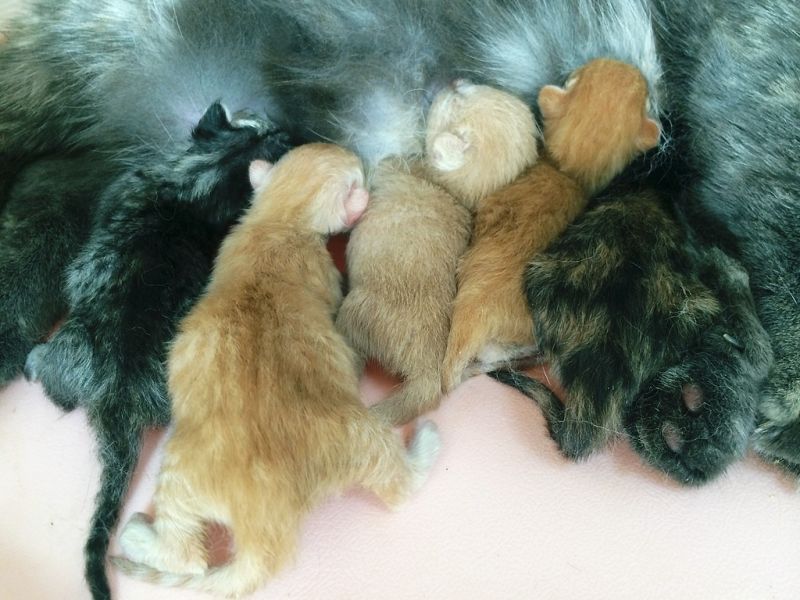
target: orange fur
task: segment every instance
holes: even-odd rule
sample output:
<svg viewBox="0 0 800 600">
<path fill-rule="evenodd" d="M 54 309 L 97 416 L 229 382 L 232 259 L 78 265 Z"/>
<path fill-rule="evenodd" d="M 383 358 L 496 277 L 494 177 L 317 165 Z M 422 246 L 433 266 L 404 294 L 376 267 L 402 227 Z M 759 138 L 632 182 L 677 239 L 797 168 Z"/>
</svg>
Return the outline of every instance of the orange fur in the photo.
<svg viewBox="0 0 800 600">
<path fill-rule="evenodd" d="M 659 124 L 647 117 L 647 88 L 645 79 L 635 67 L 609 59 L 596 59 L 579 68 L 569 79 L 565 89 L 547 85 L 540 93 L 539 103 L 544 119 L 544 141 L 547 155 L 513 183 L 486 198 L 478 207 L 471 246 L 459 265 L 457 293 L 443 371 L 443 389 L 449 392 L 469 375 L 494 369 L 535 351 L 531 318 L 522 290 L 523 273 L 529 258 L 546 248 L 585 208 L 589 198 L 603 187 L 639 153 L 657 145 L 660 134 Z"/>
<path fill-rule="evenodd" d="M 340 277 L 325 247 L 325 235 L 341 230 L 366 206 L 361 164 L 353 154 L 330 144 L 312 144 L 292 150 L 270 171 L 258 161 L 251 166 L 251 178 L 261 182 L 251 208 L 224 242 L 206 293 L 182 323 L 169 357 L 169 387 L 173 400 L 174 429 L 168 443 L 155 497 L 155 521 L 151 524 L 141 514 L 130 520 L 121 535 L 121 544 L 129 560 L 115 559 L 115 563 L 130 574 L 166 585 L 185 585 L 229 596 L 248 594 L 292 558 L 302 517 L 328 495 L 360 483 L 392 506 L 404 500 L 424 479 L 438 447 L 438 434 L 430 423 L 419 429 L 408 453 L 394 433 L 364 408 L 359 399 L 356 359 L 331 320 L 340 300 Z M 208 568 L 203 528 L 212 521 L 230 528 L 236 551 L 229 564 Z"/>
<path fill-rule="evenodd" d="M 387 423 L 402 424 L 437 406 L 441 398 L 441 367 L 447 344 L 452 305 L 456 292 L 456 268 L 470 238 L 472 217 L 470 210 L 476 200 L 508 183 L 536 159 L 538 129 L 526 103 L 505 92 L 460 81 L 438 94 L 428 114 L 426 156 L 408 166 L 395 159 L 380 164 L 373 178 L 370 207 L 351 236 L 347 251 L 347 267 L 351 288 L 337 317 L 337 325 L 363 357 L 374 357 L 387 369 L 405 379 L 402 387 L 371 410 Z"/>
</svg>

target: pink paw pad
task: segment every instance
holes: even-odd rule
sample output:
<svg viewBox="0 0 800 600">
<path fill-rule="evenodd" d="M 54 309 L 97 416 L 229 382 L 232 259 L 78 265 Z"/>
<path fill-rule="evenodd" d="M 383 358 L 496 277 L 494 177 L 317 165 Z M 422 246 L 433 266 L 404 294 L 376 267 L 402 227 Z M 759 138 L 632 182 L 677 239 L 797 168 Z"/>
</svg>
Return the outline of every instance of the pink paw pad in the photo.
<svg viewBox="0 0 800 600">
<path fill-rule="evenodd" d="M 695 413 L 699 411 L 704 401 L 704 397 L 702 389 L 698 386 L 694 384 L 687 384 L 683 386 L 682 393 L 683 401 L 686 407 L 690 412 Z"/>
<path fill-rule="evenodd" d="M 666 444 L 674 453 L 681 453 L 684 443 L 684 441 L 679 431 L 674 425 L 667 423 L 662 427 L 662 434 Z"/>
</svg>

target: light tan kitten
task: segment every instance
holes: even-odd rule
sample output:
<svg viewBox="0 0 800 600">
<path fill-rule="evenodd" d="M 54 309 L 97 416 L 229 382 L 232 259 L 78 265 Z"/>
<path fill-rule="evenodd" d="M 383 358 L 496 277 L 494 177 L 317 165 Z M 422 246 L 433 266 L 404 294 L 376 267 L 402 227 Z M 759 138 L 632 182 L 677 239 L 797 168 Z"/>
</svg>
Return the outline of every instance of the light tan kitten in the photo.
<svg viewBox="0 0 800 600">
<path fill-rule="evenodd" d="M 340 277 L 324 245 L 327 235 L 350 227 L 368 205 L 360 161 L 350 152 L 329 144 L 311 144 L 294 149 L 272 168 L 262 160 L 251 164 L 251 179 L 256 190 L 252 207 L 223 243 L 207 292 L 182 323 L 169 356 L 169 387 L 173 401 L 174 430 L 167 444 L 155 498 L 155 518 L 152 525 L 142 513 L 131 518 L 121 535 L 121 545 L 129 559 L 115 559 L 115 564 L 136 577 L 168 585 L 184 585 L 229 597 L 250 593 L 292 558 L 302 517 L 328 496 L 358 483 L 371 490 L 389 505 L 397 505 L 422 483 L 438 449 L 438 433 L 430 422 L 417 430 L 408 452 L 388 426 L 369 413 L 360 401 L 355 355 L 334 327 L 332 318 L 341 298 Z M 229 527 L 236 551 L 228 564 L 209 568 L 204 529 L 212 521 Z"/>
<path fill-rule="evenodd" d="M 484 195 L 508 183 L 536 159 L 536 124 L 529 109 L 521 100 L 498 90 L 461 81 L 438 94 L 429 112 L 426 142 L 427 156 L 409 166 L 398 160 L 384 161 L 373 176 L 370 206 L 350 237 L 347 249 L 347 267 L 351 287 L 337 318 L 337 325 L 364 358 L 374 357 L 389 371 L 406 379 L 402 388 L 371 409 L 389 424 L 402 424 L 437 406 L 441 398 L 441 365 L 444 357 L 456 284 L 455 275 L 459 257 L 466 249 L 471 232 L 472 217 L 469 209 Z"/>
<path fill-rule="evenodd" d="M 591 196 L 603 188 L 637 155 L 655 146 L 660 138 L 660 125 L 647 116 L 648 84 L 638 69 L 625 63 L 608 59 L 597 59 L 586 64 L 571 76 L 565 87 L 545 86 L 539 94 L 539 106 L 544 119 L 545 156 L 513 183 L 486 197 L 479 205 L 475 221 L 471 246 L 459 264 L 458 286 L 444 366 L 443 389 L 448 392 L 470 375 L 495 369 L 534 352 L 533 325 L 523 292 L 523 271 L 529 259 L 546 248 L 585 208 Z"/>
</svg>

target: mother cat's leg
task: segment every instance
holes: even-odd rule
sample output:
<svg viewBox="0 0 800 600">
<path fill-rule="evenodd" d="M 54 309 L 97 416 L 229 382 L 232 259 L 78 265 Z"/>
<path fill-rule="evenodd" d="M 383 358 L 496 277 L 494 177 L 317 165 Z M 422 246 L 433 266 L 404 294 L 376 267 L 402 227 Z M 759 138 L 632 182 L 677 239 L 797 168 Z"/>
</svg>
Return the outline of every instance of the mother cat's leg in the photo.
<svg viewBox="0 0 800 600">
<path fill-rule="evenodd" d="M 20 173 L 11 189 L 9 201 L 0 217 L 0 386 L 21 374 L 28 352 L 47 335 L 67 310 L 63 271 L 87 238 L 97 198 L 113 175 L 113 169 L 99 155 L 84 153 L 60 159 L 40 159 L 30 164 Z"/>
<path fill-rule="evenodd" d="M 717 474 L 734 459 L 742 455 L 753 430 L 762 386 L 772 363 L 772 350 L 769 338 L 758 318 L 750 290 L 748 276 L 741 266 L 716 247 L 692 252 L 698 262 L 700 279 L 716 294 L 722 309 L 709 326 L 703 329 L 676 362 L 650 380 L 628 410 L 626 425 L 632 444 L 649 462 L 685 483 L 701 483 Z"/>
<path fill-rule="evenodd" d="M 800 136 L 800 43 L 797 33 L 800 5 L 791 0 L 756 3 L 739 0 L 706 0 L 702 11 L 691 0 L 652 0 L 660 22 L 660 52 L 665 60 L 667 83 L 672 92 L 669 109 L 684 135 L 676 137 L 676 150 L 689 166 L 691 201 L 725 227 L 735 239 L 739 258 L 749 273 L 758 314 L 771 339 L 775 357 L 759 408 L 759 426 L 753 440 L 757 452 L 800 473 L 800 161 L 797 147 Z"/>
</svg>

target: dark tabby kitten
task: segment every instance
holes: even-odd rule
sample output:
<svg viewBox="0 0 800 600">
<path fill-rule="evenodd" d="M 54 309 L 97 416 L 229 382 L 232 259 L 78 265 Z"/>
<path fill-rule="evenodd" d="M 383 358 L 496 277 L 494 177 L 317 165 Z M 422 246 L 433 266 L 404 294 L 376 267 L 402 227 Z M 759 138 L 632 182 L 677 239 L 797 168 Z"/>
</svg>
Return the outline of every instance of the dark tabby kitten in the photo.
<svg viewBox="0 0 800 600">
<path fill-rule="evenodd" d="M 66 411 L 82 405 L 97 435 L 103 469 L 101 486 L 86 548 L 86 577 L 95 599 L 111 597 L 105 571 L 106 550 L 140 452 L 141 434 L 145 428 L 167 425 L 171 413 L 165 378 L 166 348 L 181 317 L 188 311 L 206 283 L 221 239 L 248 203 L 251 193 L 247 172 L 250 162 L 257 157 L 275 161 L 289 148 L 286 135 L 255 119 L 230 120 L 221 104 L 212 104 L 193 132 L 190 147 L 163 165 L 124 174 L 103 195 L 88 243 L 67 269 L 68 319 L 47 344 L 36 346 L 27 358 L 26 376 L 41 382 L 50 398 Z"/>
<path fill-rule="evenodd" d="M 720 473 L 729 463 L 743 454 L 754 425 L 759 386 L 771 366 L 772 355 L 768 337 L 756 317 L 747 275 L 738 264 L 716 248 L 701 248 L 668 212 L 655 192 L 609 190 L 609 197 L 575 223 L 543 254 L 533 257 L 526 272 L 524 285 L 535 324 L 534 333 L 544 358 L 553 367 L 567 395 L 566 407 L 543 385 L 519 373 L 503 370 L 492 375 L 536 399 L 546 414 L 551 434 L 568 457 L 582 458 L 624 426 L 638 452 L 651 463 L 684 483 L 699 484 Z"/>
<path fill-rule="evenodd" d="M 93 153 L 84 153 L 64 158 L 45 158 L 32 163 L 17 176 L 0 219 L 0 387 L 21 374 L 27 355 L 36 343 L 44 339 L 66 311 L 66 300 L 63 288 L 63 272 L 89 234 L 96 198 L 113 178 L 115 170 Z"/>
</svg>

